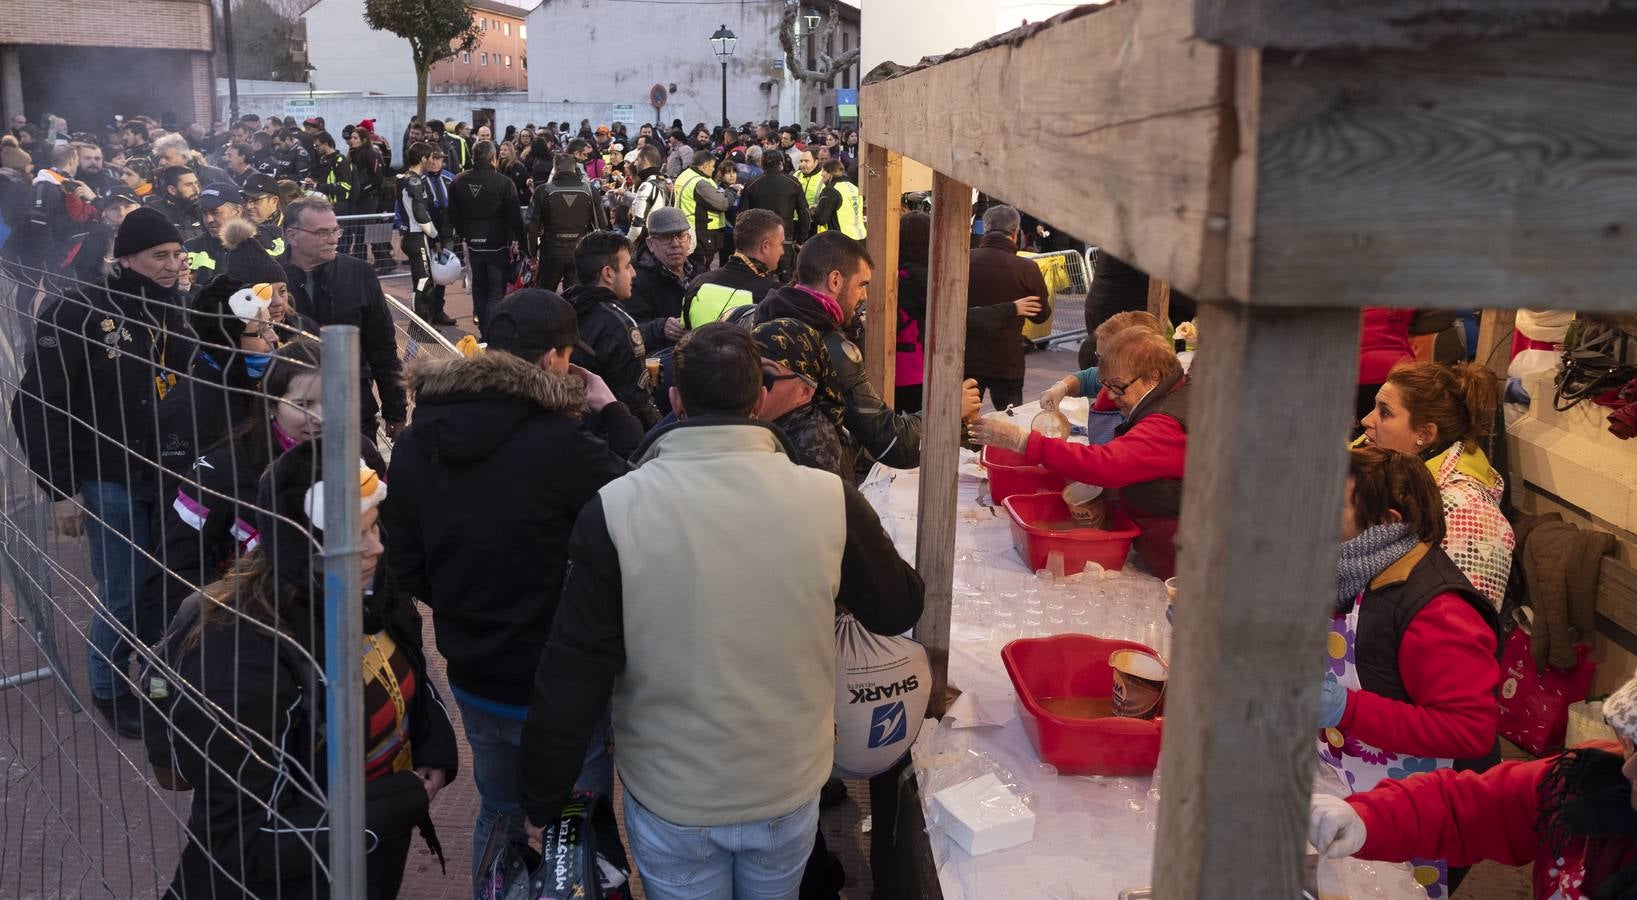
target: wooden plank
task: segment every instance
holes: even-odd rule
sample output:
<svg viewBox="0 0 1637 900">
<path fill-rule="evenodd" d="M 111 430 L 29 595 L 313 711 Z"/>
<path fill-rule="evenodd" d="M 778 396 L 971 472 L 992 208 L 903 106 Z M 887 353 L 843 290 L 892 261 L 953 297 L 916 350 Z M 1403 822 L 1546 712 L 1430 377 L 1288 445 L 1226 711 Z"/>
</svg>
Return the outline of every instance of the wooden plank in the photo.
<svg viewBox="0 0 1637 900">
<path fill-rule="evenodd" d="M 1507 377 L 1516 313 L 1514 309 L 1483 309 L 1480 314 L 1475 358 L 1476 362 L 1489 368 L 1505 383 Z"/>
<path fill-rule="evenodd" d="M 1637 101 L 1637 19 L 1615 19 L 1599 30 L 1553 31 L 1420 52 L 1262 54 L 1253 287 L 1239 298 L 1278 306 L 1383 306 L 1429 308 L 1545 307 L 1600 311 L 1630 308 L 1637 277 Z"/>
<path fill-rule="evenodd" d="M 1147 311 L 1164 323 L 1169 321 L 1170 284 L 1163 279 L 1150 277 L 1147 295 Z"/>
<path fill-rule="evenodd" d="M 1630 0 L 1388 0 L 1195 0 L 1194 22 L 1197 35 L 1205 40 L 1242 46 L 1297 50 L 1414 48 L 1458 38 L 1490 38 L 1606 13 L 1617 8 L 1637 9 Z"/>
<path fill-rule="evenodd" d="M 893 405 L 896 352 L 899 234 L 902 212 L 902 158 L 900 154 L 873 144 L 865 144 L 861 174 L 863 178 L 866 208 L 869 215 L 866 248 L 876 265 L 868 290 L 863 351 L 867 376 L 889 406 Z"/>
<path fill-rule="evenodd" d="M 1179 554 L 1180 582 L 1161 768 L 1163 786 L 1153 878 L 1156 898 L 1298 897 L 1311 781 L 1317 755 L 1314 736 L 1322 674 L 1322 646 L 1334 595 L 1338 530 L 1346 457 L 1339 449 L 1348 431 L 1356 375 L 1349 361 L 1355 358 L 1361 320 L 1355 310 L 1271 310 L 1219 302 L 1201 304 L 1201 350 L 1196 360 Z"/>
<path fill-rule="evenodd" d="M 1630 634 L 1637 635 L 1637 570 L 1613 555 L 1602 559 L 1596 601 L 1597 614 L 1605 617 Z"/>
<path fill-rule="evenodd" d="M 1260 117 L 1261 74 L 1261 50 L 1239 49 L 1234 55 L 1234 108 L 1238 139 L 1230 171 L 1230 222 L 1227 264 L 1227 283 L 1229 296 L 1242 298 L 1250 296 L 1255 237 L 1256 179 L 1258 164 L 1258 136 Z"/>
<path fill-rule="evenodd" d="M 963 379 L 970 248 L 971 187 L 940 173 L 935 173 L 925 342 L 926 364 L 918 518 L 916 566 L 926 585 L 925 606 L 913 635 L 927 648 L 933 676 L 932 700 L 927 715 L 938 718 L 945 708 L 958 494 L 959 446 L 962 438 L 959 399 Z"/>
<path fill-rule="evenodd" d="M 1200 299 L 1226 297 L 1225 268 L 1229 160 L 1236 127 L 1230 106 L 1231 52 L 1191 38 L 1191 0 L 1145 0 L 1113 6 L 1043 29 L 1030 36 L 860 88 L 861 115 L 872 140 L 1031 213 L 1052 226 L 1092 243 Z M 1053 171 L 1068 173 L 1070 189 L 1053 189 L 1031 160 L 1049 161 Z"/>
</svg>

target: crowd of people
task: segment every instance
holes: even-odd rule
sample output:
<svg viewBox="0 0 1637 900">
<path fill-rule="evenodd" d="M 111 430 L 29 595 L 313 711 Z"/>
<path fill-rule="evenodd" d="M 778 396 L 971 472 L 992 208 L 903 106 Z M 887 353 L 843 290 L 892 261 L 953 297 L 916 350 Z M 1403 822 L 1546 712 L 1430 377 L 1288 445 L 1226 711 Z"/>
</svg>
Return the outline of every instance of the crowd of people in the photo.
<svg viewBox="0 0 1637 900">
<path fill-rule="evenodd" d="M 366 442 L 358 477 L 365 615 L 370 896 L 396 896 L 415 829 L 436 849 L 435 797 L 458 773 L 456 730 L 425 660 L 416 601 L 429 610 L 481 803 L 471 831 L 475 867 L 492 834 L 520 842 L 555 823 L 580 790 L 611 797 L 616 767 L 625 788 L 625 820 L 649 897 L 834 895 L 816 820 L 832 757 L 833 615 L 842 608 L 882 635 L 905 631 L 920 614 L 922 586 L 853 485 L 868 466 L 920 464 L 924 320 L 931 220 L 919 211 L 901 220 L 898 272 L 880 272 L 867 252 L 855 133 L 762 124 L 737 128 L 513 126 L 414 120 L 395 151 L 368 119 L 332 135 L 324 121 L 248 117 L 214 134 L 125 118 L 104 132 L 45 137 L 24 124 L 0 141 L 0 275 L 46 297 L 10 415 L 61 536 L 87 536 L 100 604 L 87 661 L 93 706 L 119 736 L 146 737 L 158 780 L 195 793 L 174 895 L 322 895 L 310 845 L 323 794 L 317 748 L 285 741 L 326 727 L 310 686 L 321 650 L 322 576 L 311 535 L 323 528 L 320 436 L 325 415 L 357 415 Z M 1587 750 L 1530 767 L 1495 767 L 1501 617 L 1517 546 L 1485 444 L 1494 434 L 1499 385 L 1482 365 L 1415 358 L 1400 314 L 1370 310 L 1360 353 L 1359 434 L 1349 461 L 1317 755 L 1357 797 L 1314 807 L 1314 841 L 1323 851 L 1417 860 L 1429 885 L 1448 892 L 1478 857 L 1527 858 L 1535 849 L 1450 838 L 1449 820 L 1486 816 L 1523 829 L 1523 795 L 1552 784 L 1552 840 L 1591 842 L 1581 865 L 1613 878 L 1633 849 L 1595 843 L 1631 814 L 1590 789 L 1624 798 L 1637 726 L 1622 731 L 1623 755 Z M 1024 402 L 1024 327 L 1053 315 L 1043 270 L 1018 254 L 1049 230 L 1009 206 L 984 200 L 975 209 L 961 413 L 970 441 L 1106 490 L 1115 508 L 1138 526 L 1137 557 L 1156 576 L 1174 575 L 1189 430 L 1190 376 L 1171 324 L 1146 312 L 1147 275 L 1099 254 L 1082 365 L 1039 397 L 1044 410 L 1082 396 L 1112 427 L 1089 445 L 1039 433 L 1003 412 Z M 457 357 L 402 362 L 379 279 L 407 260 L 415 311 L 431 325 L 450 325 L 433 261 L 458 246 L 470 276 L 477 343 Z M 859 350 L 864 295 L 874 277 L 899 281 L 897 335 L 897 382 L 872 385 Z M 315 333 L 329 324 L 360 328 L 361 408 L 322 409 Z M 159 696 L 131 673 L 139 645 L 181 681 Z M 390 212 L 396 240 L 379 241 L 338 217 Z M 1001 414 L 978 417 L 984 395 Z"/>
</svg>

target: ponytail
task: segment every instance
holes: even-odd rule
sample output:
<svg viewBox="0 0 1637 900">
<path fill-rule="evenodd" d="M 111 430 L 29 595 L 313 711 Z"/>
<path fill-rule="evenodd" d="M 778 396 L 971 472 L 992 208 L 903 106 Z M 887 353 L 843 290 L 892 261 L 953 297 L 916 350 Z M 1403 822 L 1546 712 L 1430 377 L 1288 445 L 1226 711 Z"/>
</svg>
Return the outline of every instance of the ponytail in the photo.
<svg viewBox="0 0 1637 900">
<path fill-rule="evenodd" d="M 1486 367 L 1473 362 L 1464 362 L 1454 365 L 1451 370 L 1464 398 L 1469 421 L 1468 433 L 1460 439 L 1469 442 L 1490 437 L 1495 431 L 1495 418 L 1500 396 L 1500 382 L 1495 373 Z"/>
</svg>

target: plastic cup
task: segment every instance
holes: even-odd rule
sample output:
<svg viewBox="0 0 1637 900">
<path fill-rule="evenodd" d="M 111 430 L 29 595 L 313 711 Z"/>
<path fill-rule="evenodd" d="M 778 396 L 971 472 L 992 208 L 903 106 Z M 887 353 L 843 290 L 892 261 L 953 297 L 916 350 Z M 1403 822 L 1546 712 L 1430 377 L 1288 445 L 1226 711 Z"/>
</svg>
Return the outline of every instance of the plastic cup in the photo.
<svg viewBox="0 0 1637 900">
<path fill-rule="evenodd" d="M 1154 718 L 1161 711 L 1168 678 L 1167 666 L 1157 656 L 1134 650 L 1115 651 L 1109 657 L 1109 664 L 1113 670 L 1113 712 L 1117 716 L 1147 719 Z"/>
</svg>

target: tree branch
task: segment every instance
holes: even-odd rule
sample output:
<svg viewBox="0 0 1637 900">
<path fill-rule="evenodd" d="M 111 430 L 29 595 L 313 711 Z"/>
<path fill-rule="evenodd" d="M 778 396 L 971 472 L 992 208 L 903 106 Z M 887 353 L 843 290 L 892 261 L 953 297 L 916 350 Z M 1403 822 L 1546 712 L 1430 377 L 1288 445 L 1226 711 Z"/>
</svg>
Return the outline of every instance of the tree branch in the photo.
<svg viewBox="0 0 1637 900">
<path fill-rule="evenodd" d="M 815 53 L 816 65 L 811 68 L 807 66 L 797 48 L 796 24 L 801 12 L 801 0 L 786 0 L 779 26 L 779 37 L 787 70 L 799 80 L 825 86 L 832 86 L 837 76 L 860 60 L 860 48 L 855 48 L 832 58 L 823 49 Z M 839 8 L 830 0 L 827 17 L 822 26 L 808 33 L 804 39 L 808 41 L 819 41 L 839 30 Z"/>
</svg>

